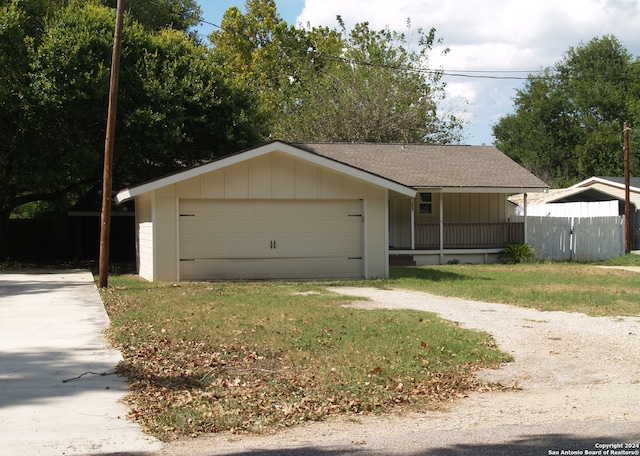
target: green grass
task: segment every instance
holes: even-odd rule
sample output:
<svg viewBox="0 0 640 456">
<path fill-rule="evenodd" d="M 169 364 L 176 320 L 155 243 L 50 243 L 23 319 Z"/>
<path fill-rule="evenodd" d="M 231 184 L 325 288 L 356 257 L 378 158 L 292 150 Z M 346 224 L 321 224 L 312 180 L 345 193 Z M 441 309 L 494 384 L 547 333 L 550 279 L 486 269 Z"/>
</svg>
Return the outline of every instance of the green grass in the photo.
<svg viewBox="0 0 640 456">
<path fill-rule="evenodd" d="M 132 417 L 140 421 L 151 433 L 164 439 L 216 431 L 261 432 L 335 414 L 376 413 L 408 408 L 425 409 L 466 394 L 470 389 L 485 388 L 473 376 L 474 369 L 498 365 L 509 358 L 497 350 L 487 334 L 462 329 L 429 313 L 412 311 L 366 310 L 343 307 L 350 299 L 327 291 L 326 284 L 271 282 L 249 283 L 211 283 L 151 284 L 130 276 L 112 276 L 110 288 L 102 292 L 112 321 L 111 338 L 123 352 L 124 360 L 118 372 L 129 377 L 133 391 L 128 397 Z"/>
<path fill-rule="evenodd" d="M 594 316 L 640 315 L 640 273 L 614 269 L 604 269 L 597 266 L 640 266 L 640 256 L 628 255 L 617 259 L 595 264 L 561 263 L 543 263 L 508 265 L 501 264 L 489 265 L 451 265 L 420 267 L 393 268 L 391 280 L 379 282 L 378 286 L 404 288 L 424 291 L 445 296 L 452 296 L 482 301 L 513 304 L 546 311 L 553 310 L 580 312 Z"/>
<path fill-rule="evenodd" d="M 149 283 L 130 275 L 111 275 L 109 288 L 101 291 L 112 321 L 110 338 L 123 352 L 124 360 L 117 370 L 130 379 L 131 391 L 127 399 L 132 415 L 151 433 L 165 440 L 218 431 L 265 432 L 336 414 L 381 413 L 408 409 L 423 410 L 465 395 L 471 390 L 500 388 L 496 385 L 481 385 L 472 373 L 480 367 L 495 367 L 509 358 L 499 351 L 486 333 L 464 330 L 429 313 L 404 310 L 365 310 L 345 307 L 351 298 L 332 293 L 326 288 L 333 284 L 413 289 L 448 296 L 520 305 L 539 309 L 583 312 L 592 315 L 640 315 L 640 274 L 597 266 L 640 266 L 640 256 L 630 255 L 595 265 L 568 263 L 542 263 L 507 265 L 451 265 L 422 267 L 392 268 L 391 279 L 314 283 L 286 282 Z"/>
</svg>

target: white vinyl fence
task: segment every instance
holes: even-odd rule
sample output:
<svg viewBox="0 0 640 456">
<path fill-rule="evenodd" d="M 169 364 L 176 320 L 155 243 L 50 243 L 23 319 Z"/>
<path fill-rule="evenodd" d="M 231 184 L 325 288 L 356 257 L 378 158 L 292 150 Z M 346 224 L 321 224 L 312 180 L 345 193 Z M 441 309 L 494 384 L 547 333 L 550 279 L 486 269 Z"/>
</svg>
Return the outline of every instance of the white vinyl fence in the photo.
<svg viewBox="0 0 640 456">
<path fill-rule="evenodd" d="M 534 250 L 536 257 L 541 260 L 564 261 L 596 261 L 614 257 L 624 254 L 624 217 L 620 216 L 600 217 L 554 217 L 528 216 L 527 221 L 527 242 Z"/>
</svg>

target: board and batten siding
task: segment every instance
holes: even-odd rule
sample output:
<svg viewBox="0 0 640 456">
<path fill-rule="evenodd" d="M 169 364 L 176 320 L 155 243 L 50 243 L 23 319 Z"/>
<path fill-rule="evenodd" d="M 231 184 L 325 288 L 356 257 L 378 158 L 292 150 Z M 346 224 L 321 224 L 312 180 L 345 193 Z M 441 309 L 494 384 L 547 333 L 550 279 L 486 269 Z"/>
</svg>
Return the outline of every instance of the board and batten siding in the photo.
<svg viewBox="0 0 640 456">
<path fill-rule="evenodd" d="M 448 223 L 460 222 L 464 223 L 493 222 L 507 222 L 514 212 L 513 205 L 509 203 L 506 194 L 488 193 L 442 193 L 443 213 L 443 222 Z M 395 247 L 406 247 L 411 245 L 411 199 L 404 198 L 391 201 L 391 245 Z M 414 201 L 414 217 L 416 223 L 439 223 L 440 209 L 440 192 L 426 190 L 419 190 L 420 193 L 432 193 L 431 214 L 420 214 L 419 194 Z"/>
<path fill-rule="evenodd" d="M 386 277 L 388 273 L 387 224 L 387 189 L 354 178 L 279 152 L 273 152 L 244 161 L 195 177 L 150 192 L 152 219 L 153 253 L 155 268 L 152 278 L 144 277 L 149 280 L 179 280 L 179 254 L 178 250 L 179 230 L 179 200 L 184 199 L 274 199 L 279 200 L 362 199 L 365 218 L 363 236 L 363 268 L 365 277 Z M 147 260 L 140 259 L 140 266 Z"/>
<path fill-rule="evenodd" d="M 154 248 L 152 213 L 152 200 L 149 194 L 140 195 L 136 200 L 136 208 L 135 212 L 136 222 L 136 244 L 137 248 L 136 255 L 137 267 L 139 276 L 147 280 L 153 280 L 154 274 L 153 258 Z"/>
</svg>

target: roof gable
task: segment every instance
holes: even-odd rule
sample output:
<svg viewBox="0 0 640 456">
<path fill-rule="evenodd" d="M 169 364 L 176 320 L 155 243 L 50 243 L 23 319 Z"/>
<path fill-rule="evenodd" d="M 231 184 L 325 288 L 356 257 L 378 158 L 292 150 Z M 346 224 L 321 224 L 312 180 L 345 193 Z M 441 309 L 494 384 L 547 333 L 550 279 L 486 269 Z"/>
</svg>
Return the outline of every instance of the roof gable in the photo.
<svg viewBox="0 0 640 456">
<path fill-rule="evenodd" d="M 625 181 L 624 177 L 601 177 L 594 176 L 578 183 L 570 187 L 571 188 L 587 187 L 598 183 L 621 189 L 625 189 Z M 640 193 L 640 178 L 636 177 L 634 178 L 630 178 L 630 191 Z"/>
<path fill-rule="evenodd" d="M 571 188 L 553 189 L 543 193 L 528 195 L 527 200 L 527 205 L 532 205 L 556 203 L 583 202 L 593 202 L 617 200 L 620 201 L 620 198 L 602 191 L 589 187 L 576 188 L 570 187 Z M 519 206 L 524 206 L 524 194 L 514 195 L 508 199 Z"/>
<path fill-rule="evenodd" d="M 118 203 L 124 202 L 142 194 L 152 191 L 196 177 L 245 161 L 271 153 L 280 152 L 306 161 L 350 176 L 371 184 L 377 185 L 407 196 L 414 197 L 416 191 L 395 181 L 386 178 L 335 160 L 329 157 L 325 157 L 280 141 L 275 141 L 268 144 L 227 156 L 199 166 L 191 168 L 136 186 L 119 191 L 116 197 Z"/>
</svg>

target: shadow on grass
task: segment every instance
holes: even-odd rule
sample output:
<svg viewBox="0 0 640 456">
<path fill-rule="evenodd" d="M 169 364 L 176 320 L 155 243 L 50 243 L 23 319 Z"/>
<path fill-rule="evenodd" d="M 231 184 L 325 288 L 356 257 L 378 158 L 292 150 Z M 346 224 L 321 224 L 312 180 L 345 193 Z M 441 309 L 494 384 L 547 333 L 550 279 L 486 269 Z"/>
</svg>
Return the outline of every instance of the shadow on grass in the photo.
<svg viewBox="0 0 640 456">
<path fill-rule="evenodd" d="M 449 271 L 425 267 L 392 267 L 390 270 L 390 279 L 416 279 L 435 282 L 455 281 L 474 280 L 491 280 L 486 278 L 473 277 Z"/>
</svg>

